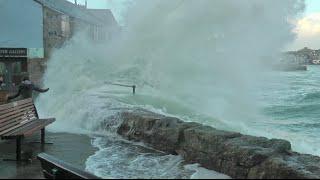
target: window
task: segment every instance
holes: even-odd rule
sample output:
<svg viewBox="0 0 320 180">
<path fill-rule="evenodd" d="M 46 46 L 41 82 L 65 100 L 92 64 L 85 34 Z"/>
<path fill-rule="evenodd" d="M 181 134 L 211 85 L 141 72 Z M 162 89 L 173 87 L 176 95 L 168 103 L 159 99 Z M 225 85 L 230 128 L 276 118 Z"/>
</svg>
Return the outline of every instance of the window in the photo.
<svg viewBox="0 0 320 180">
<path fill-rule="evenodd" d="M 67 15 L 62 15 L 61 18 L 61 36 L 66 37 L 68 37 L 70 33 L 70 29 L 69 18 Z"/>
<path fill-rule="evenodd" d="M 4 75 L 6 72 L 6 67 L 4 63 L 2 62 L 0 62 L 0 75 Z"/>
<path fill-rule="evenodd" d="M 14 62 L 13 65 L 13 73 L 16 74 L 20 74 L 21 72 L 21 62 Z"/>
</svg>

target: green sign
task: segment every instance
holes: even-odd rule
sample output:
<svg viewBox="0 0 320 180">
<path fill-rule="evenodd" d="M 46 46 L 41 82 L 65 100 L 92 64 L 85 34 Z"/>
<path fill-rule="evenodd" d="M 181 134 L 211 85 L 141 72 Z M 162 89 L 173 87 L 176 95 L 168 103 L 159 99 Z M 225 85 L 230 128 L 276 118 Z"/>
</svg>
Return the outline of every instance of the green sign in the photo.
<svg viewBox="0 0 320 180">
<path fill-rule="evenodd" d="M 44 58 L 44 49 L 42 48 L 28 48 L 28 57 L 29 59 L 36 58 Z"/>
</svg>

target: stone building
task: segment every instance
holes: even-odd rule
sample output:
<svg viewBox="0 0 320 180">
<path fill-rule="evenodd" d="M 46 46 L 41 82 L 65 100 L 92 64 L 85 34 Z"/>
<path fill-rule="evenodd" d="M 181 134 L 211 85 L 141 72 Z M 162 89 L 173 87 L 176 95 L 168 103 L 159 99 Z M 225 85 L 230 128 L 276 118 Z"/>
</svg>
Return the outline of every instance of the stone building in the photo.
<svg viewBox="0 0 320 180">
<path fill-rule="evenodd" d="M 0 2 L 0 21 L 4 24 L 0 30 L 0 49 L 13 51 L 18 48 L 26 49 L 27 53 L 23 58 L 9 59 L 0 56 L 0 70 L 5 69 L 0 74 L 5 74 L 7 83 L 10 84 L 19 82 L 22 76 L 29 75 L 31 79 L 37 83 L 40 83 L 48 61 L 54 49 L 60 48 L 76 33 L 81 30 L 87 32 L 90 40 L 97 42 L 109 40 L 114 32 L 116 32 L 120 29 L 111 11 L 107 9 L 88 9 L 86 5 L 81 5 L 64 0 L 6 0 Z M 15 68 L 19 76 L 12 77 Z M 1 62 L 6 64 L 1 66 Z"/>
<path fill-rule="evenodd" d="M 32 63 L 29 63 L 29 68 L 32 72 L 30 73 L 33 80 L 40 80 L 43 73 L 46 68 L 46 62 L 50 57 L 53 49 L 59 48 L 76 33 L 80 31 L 85 31 L 88 33 L 88 37 L 95 42 L 106 41 L 110 39 L 113 33 L 119 30 L 118 25 L 112 13 L 109 9 L 88 9 L 86 4 L 85 6 L 78 4 L 74 3 L 74 4 L 66 0 L 34 0 L 43 6 L 43 31 L 44 53 L 44 58 L 42 61 L 41 59 L 33 60 Z"/>
</svg>

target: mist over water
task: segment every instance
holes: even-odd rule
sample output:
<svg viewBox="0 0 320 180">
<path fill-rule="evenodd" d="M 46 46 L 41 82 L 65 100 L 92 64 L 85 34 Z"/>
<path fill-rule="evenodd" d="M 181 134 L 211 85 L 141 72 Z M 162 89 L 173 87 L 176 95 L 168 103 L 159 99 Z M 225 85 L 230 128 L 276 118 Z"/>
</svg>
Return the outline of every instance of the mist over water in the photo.
<svg viewBox="0 0 320 180">
<path fill-rule="evenodd" d="M 79 95 L 86 92 L 90 89 L 101 86 L 104 81 L 118 82 L 122 81 L 132 84 L 137 84 L 139 94 L 153 97 L 159 101 L 169 101 L 187 109 L 215 118 L 231 126 L 239 127 L 239 124 L 251 119 L 256 121 L 257 105 L 252 89 L 257 87 L 264 77 L 260 72 L 263 68 L 260 63 L 263 58 L 278 54 L 283 47 L 294 39 L 293 28 L 287 19 L 293 19 L 303 9 L 303 1 L 286 0 L 282 1 L 257 1 L 247 0 L 241 1 L 227 0 L 189 0 L 185 1 L 171 0 L 164 0 L 148 1 L 140 0 L 134 2 L 128 10 L 126 25 L 121 36 L 113 41 L 103 45 L 92 45 L 80 34 L 62 49 L 56 51 L 49 62 L 44 82 L 56 96 L 55 101 L 69 103 L 70 98 L 84 97 Z M 39 101 L 53 102 L 52 97 L 41 96 Z M 46 103 L 61 111 L 69 107 L 64 104 L 63 108 L 55 106 L 51 103 Z M 140 104 L 137 105 L 148 105 L 155 106 L 153 102 L 149 104 Z M 162 108 L 170 111 L 164 103 Z M 63 82 L 54 80 L 63 77 Z M 178 112 L 171 114 L 183 115 Z M 57 100 L 59 96 L 63 100 Z M 47 112 L 52 112 L 49 108 Z"/>
<path fill-rule="evenodd" d="M 254 96 L 251 92 L 264 78 L 260 72 L 263 68 L 260 63 L 262 58 L 276 55 L 285 45 L 293 40 L 292 25 L 288 23 L 288 19 L 294 18 L 303 6 L 300 1 L 213 1 L 209 0 L 191 1 L 184 1 L 161 0 L 157 1 L 136 1 L 127 14 L 128 20 L 122 40 L 118 46 L 111 48 L 116 52 L 110 54 L 110 59 L 116 59 L 121 64 L 125 64 L 122 70 L 131 72 L 125 77 L 130 81 L 151 85 L 154 90 L 159 92 L 161 97 L 176 101 L 180 104 L 201 113 L 223 121 L 229 126 L 238 128 L 245 121 L 256 120 L 257 104 Z M 128 62 L 135 62 L 134 67 L 126 66 Z"/>
<path fill-rule="evenodd" d="M 83 33 L 79 33 L 61 49 L 55 51 L 49 62 L 44 81 L 45 86 L 50 87 L 50 92 L 40 96 L 38 100 L 40 114 L 53 116 L 57 117 L 57 121 L 50 129 L 55 131 L 90 132 L 96 132 L 101 126 L 101 122 L 107 122 L 108 132 L 113 132 L 121 121 L 116 117 L 116 113 L 125 108 L 143 108 L 161 113 L 178 117 L 187 121 L 193 121 L 213 126 L 222 129 L 237 131 L 247 134 L 279 138 L 294 139 L 284 135 L 274 134 L 268 130 L 264 129 L 263 124 L 273 119 L 264 112 L 265 105 L 258 91 L 269 92 L 263 85 L 276 81 L 279 76 L 270 76 L 264 65 L 266 61 L 271 61 L 290 43 L 294 40 L 295 36 L 293 32 L 294 25 L 289 23 L 300 15 L 304 8 L 304 1 L 294 0 L 270 0 L 266 1 L 254 0 L 152 0 L 131 1 L 125 17 L 125 25 L 121 34 L 105 44 L 95 44 L 86 39 Z M 137 85 L 137 95 L 133 96 L 130 89 L 108 85 L 104 82 L 111 82 Z M 297 149 L 307 153 L 316 153 L 303 148 Z M 295 147 L 299 147 L 299 142 L 295 142 Z M 104 166 L 109 167 L 109 163 Z"/>
</svg>

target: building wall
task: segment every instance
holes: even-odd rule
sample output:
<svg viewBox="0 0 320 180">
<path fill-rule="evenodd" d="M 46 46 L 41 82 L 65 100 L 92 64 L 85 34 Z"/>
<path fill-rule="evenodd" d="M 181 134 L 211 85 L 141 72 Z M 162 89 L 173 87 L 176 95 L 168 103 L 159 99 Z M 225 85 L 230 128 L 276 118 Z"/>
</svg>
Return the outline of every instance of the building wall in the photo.
<svg viewBox="0 0 320 180">
<path fill-rule="evenodd" d="M 76 18 L 71 18 L 70 24 L 71 28 L 71 36 L 72 36 L 79 32 L 83 32 L 87 33 L 87 36 L 89 40 L 91 40 L 96 41 L 99 37 L 99 33 L 101 30 L 102 26 L 97 25 L 86 22 Z"/>
<path fill-rule="evenodd" d="M 44 59 L 30 59 L 28 62 L 28 68 L 30 76 L 30 79 L 34 82 L 41 84 L 42 78 L 44 74 L 47 67 L 47 62 L 50 58 L 54 50 L 62 47 L 65 42 L 71 37 L 71 32 L 70 17 L 59 12 L 53 10 L 43 6 L 43 31 L 44 53 Z"/>
<path fill-rule="evenodd" d="M 45 53 L 45 59 L 47 60 L 51 55 L 52 51 L 56 48 L 60 48 L 64 43 L 67 40 L 71 37 L 71 33 L 70 18 L 69 16 L 63 14 L 45 7 L 43 9 L 44 19 L 43 24 L 44 28 L 43 30 L 43 34 Z"/>
<path fill-rule="evenodd" d="M 88 24 L 76 18 L 72 17 L 70 19 L 71 35 L 72 36 L 76 34 L 77 32 L 84 31 L 88 30 L 89 26 Z"/>
<path fill-rule="evenodd" d="M 72 17 L 60 12 L 47 7 L 43 5 L 43 38 L 44 56 L 44 60 L 38 59 L 29 60 L 28 67 L 30 73 L 30 77 L 32 81 L 40 83 L 42 79 L 44 73 L 47 67 L 47 62 L 50 58 L 55 49 L 61 48 L 64 44 L 67 41 L 74 36 L 77 32 L 84 31 L 88 33 L 88 38 L 96 42 L 105 41 L 111 39 L 112 33 L 117 30 L 117 25 L 111 13 L 112 19 L 107 21 L 105 25 L 98 25 L 93 23 L 87 22 L 84 20 Z M 82 8 L 83 11 L 88 11 L 86 8 Z"/>
<path fill-rule="evenodd" d="M 32 60 L 28 60 L 28 71 L 30 80 L 37 84 L 42 84 L 42 78 L 45 72 L 45 66 L 46 68 L 45 61 L 42 59 L 30 59 Z"/>
</svg>

